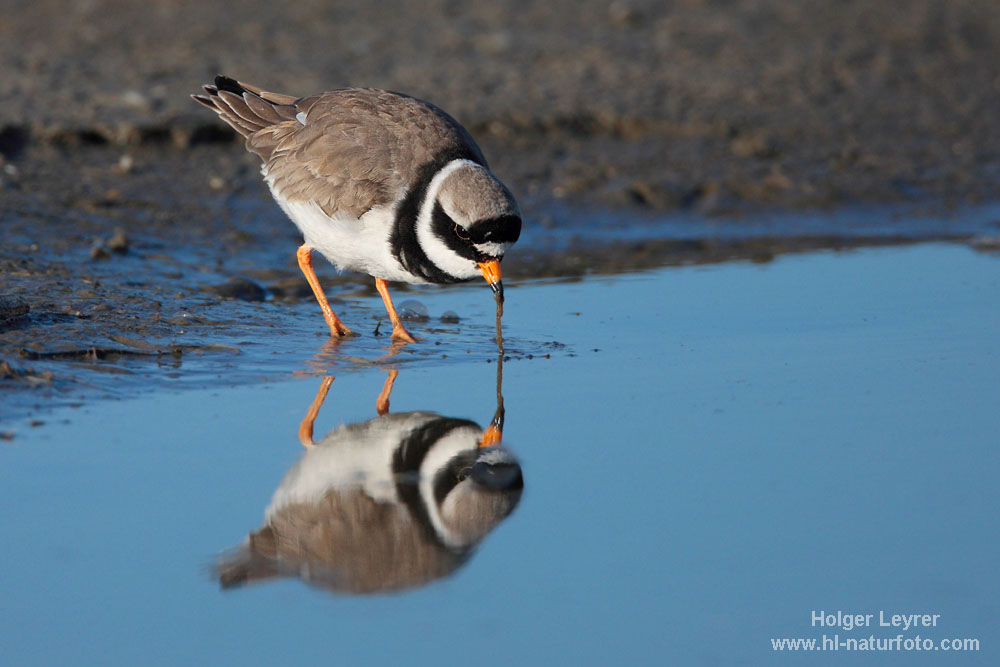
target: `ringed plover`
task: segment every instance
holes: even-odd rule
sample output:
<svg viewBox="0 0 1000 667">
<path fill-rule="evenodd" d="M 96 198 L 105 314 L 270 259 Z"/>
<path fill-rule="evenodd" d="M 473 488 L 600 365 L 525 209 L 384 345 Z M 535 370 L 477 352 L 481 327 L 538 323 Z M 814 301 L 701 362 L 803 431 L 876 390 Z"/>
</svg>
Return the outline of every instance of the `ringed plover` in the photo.
<svg viewBox="0 0 1000 667">
<path fill-rule="evenodd" d="M 346 88 L 302 98 L 275 93 L 219 75 L 214 84 L 204 86 L 207 95 L 192 95 L 246 138 L 246 149 L 263 159 L 262 174 L 275 200 L 301 231 L 305 240 L 297 254 L 298 262 L 321 307 L 333 337 L 352 334 L 331 309 L 312 267 L 311 252 L 316 249 L 339 268 L 371 274 L 393 324 L 392 339 L 413 342 L 393 307 L 385 281 L 446 284 L 484 276 L 501 304 L 503 297 L 500 262 L 507 249 L 518 239 L 522 223 L 520 210 L 511 192 L 492 174 L 476 142 L 458 122 L 436 106 L 399 93 L 376 89 Z"/>
<path fill-rule="evenodd" d="M 266 511 L 264 524 L 218 562 L 215 573 L 224 589 L 279 577 L 298 577 L 310 584 L 336 592 L 361 594 L 409 589 L 448 575 L 467 561 L 481 541 L 517 507 L 523 490 L 522 470 L 516 457 L 504 447 L 487 441 L 483 429 L 473 422 L 426 412 L 388 413 L 388 397 L 396 374 L 392 371 L 377 403 L 378 418 L 338 427 L 317 442 L 312 439 L 313 423 L 334 378 L 326 377 L 298 432 L 307 451 L 285 474 Z"/>
</svg>

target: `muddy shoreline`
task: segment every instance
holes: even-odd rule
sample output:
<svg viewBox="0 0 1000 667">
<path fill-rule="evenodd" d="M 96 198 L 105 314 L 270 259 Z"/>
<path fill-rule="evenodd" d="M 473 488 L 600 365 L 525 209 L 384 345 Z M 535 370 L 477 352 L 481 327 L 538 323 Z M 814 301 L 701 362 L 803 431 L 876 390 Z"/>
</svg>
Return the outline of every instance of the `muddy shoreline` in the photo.
<svg viewBox="0 0 1000 667">
<path fill-rule="evenodd" d="M 91 145 L 164 149 L 234 141 L 233 133 L 187 98 L 220 71 L 281 92 L 305 95 L 349 84 L 402 90 L 447 108 L 480 139 L 493 166 L 522 198 L 568 197 L 585 202 L 722 213 L 743 207 L 826 207 L 873 201 L 938 200 L 952 203 L 1000 200 L 1000 12 L 991 0 L 851 0 L 833 5 L 822 0 L 586 1 L 577 3 L 506 2 L 480 6 L 441 1 L 422 4 L 301 2 L 290 8 L 257 1 L 239 3 L 97 0 L 75 3 L 40 0 L 0 20 L 0 57 L 6 73 L 0 82 L 0 155 L 16 168 L 30 146 L 53 146 L 72 152 Z M 205 174 L 177 174 L 194 182 Z"/>
<path fill-rule="evenodd" d="M 344 311 L 362 337 L 319 353 L 326 327 L 293 255 L 301 239 L 258 181 L 253 164 L 234 146 L 203 146 L 188 150 L 130 150 L 127 170 L 116 148 L 91 148 L 65 154 L 63 160 L 25 160 L 18 175 L 23 186 L 8 191 L 0 252 L 0 394 L 4 421 L 42 415 L 53 406 L 81 404 L 97 398 L 118 398 L 159 387 L 247 382 L 282 374 L 311 358 L 317 373 L 336 365 L 358 368 L 356 359 L 383 359 L 388 342 L 376 335 L 385 312 L 367 276 L 336 273 L 326 262 L 317 263 L 321 279 L 337 310 Z M 859 209 L 854 216 L 824 212 L 811 224 L 800 214 L 747 213 L 740 217 L 648 215 L 635 210 L 536 205 L 528 214 L 531 227 L 503 264 L 507 285 L 540 279 L 571 280 L 672 266 L 734 261 L 767 262 L 789 253 L 942 240 L 961 242 L 994 251 L 999 228 L 993 206 L 943 213 L 940 205 Z M 440 330 L 450 348 L 460 343 L 476 362 L 492 361 L 490 316 L 467 318 L 458 326 Z M 519 360 L 564 352 L 517 340 L 516 330 L 506 342 L 507 353 Z M 406 363 L 441 354 L 431 343 L 419 343 L 389 363 Z M 36 195 L 39 182 L 53 178 L 64 185 L 57 197 Z M 484 311 L 493 303 L 484 284 L 458 288 L 481 291 Z M 274 331 L 291 329 L 306 333 L 283 341 Z M 397 303 L 409 298 L 406 286 L 394 286 Z M 199 174 L 198 178 L 172 178 L 170 174 Z M 255 341 L 265 341 L 276 350 L 263 350 Z"/>
<path fill-rule="evenodd" d="M 0 418 L 27 413 L 59 391 L 86 398 L 91 361 L 113 369 L 125 357 L 190 355 L 281 324 L 281 305 L 311 299 L 292 257 L 299 238 L 260 184 L 256 163 L 228 129 L 186 97 L 219 71 L 286 93 L 307 94 L 342 85 L 366 85 L 406 91 L 444 106 L 473 132 L 495 170 L 518 196 L 535 236 L 528 235 L 503 264 L 510 279 L 563 278 L 732 259 L 763 261 L 786 252 L 934 239 L 967 240 L 992 248 L 998 228 L 984 204 L 1000 201 L 1000 16 L 989 0 L 824 3 L 819 0 L 537 3 L 520 2 L 467 5 L 451 2 L 342 4 L 200 3 L 42 0 L 4 13 L 0 26 L 0 98 L 0 240 Z M 868 205 L 888 206 L 875 231 L 833 221 L 816 226 L 778 225 L 772 234 L 757 228 L 769 216 L 859 209 Z M 375 295 L 367 280 L 326 270 L 321 274 L 331 293 L 362 298 Z M 617 239 L 615 225 L 631 220 L 627 238 Z"/>
</svg>

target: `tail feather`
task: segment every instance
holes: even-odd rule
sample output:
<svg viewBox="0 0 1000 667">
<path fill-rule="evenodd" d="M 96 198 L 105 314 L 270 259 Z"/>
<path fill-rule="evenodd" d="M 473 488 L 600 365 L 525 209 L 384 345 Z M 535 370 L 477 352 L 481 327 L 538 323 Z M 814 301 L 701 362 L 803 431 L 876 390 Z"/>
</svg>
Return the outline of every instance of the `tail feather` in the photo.
<svg viewBox="0 0 1000 667">
<path fill-rule="evenodd" d="M 293 120 L 298 111 L 295 105 L 297 98 L 265 91 L 257 87 L 242 83 L 231 78 L 220 75 L 215 78 L 214 85 L 205 85 L 204 89 L 207 95 L 191 95 L 194 100 L 216 112 L 223 120 L 243 136 L 249 138 L 258 131 L 277 124 Z"/>
<path fill-rule="evenodd" d="M 222 75 L 217 75 L 214 80 L 215 86 L 219 91 L 224 91 L 240 95 L 242 95 L 247 89 L 236 80 Z"/>
<path fill-rule="evenodd" d="M 251 92 L 268 102 L 279 105 L 294 105 L 298 99 L 292 96 L 266 91 L 259 87 L 242 82 L 235 82 L 240 86 L 246 90 Z M 233 81 L 231 78 L 227 80 Z"/>
<path fill-rule="evenodd" d="M 250 535 L 246 543 L 222 556 L 216 566 L 215 573 L 223 589 L 236 588 L 253 582 L 284 576 L 278 568 L 276 538 L 272 529 L 267 525 Z"/>
<path fill-rule="evenodd" d="M 243 99 L 252 113 L 254 113 L 259 118 L 275 123 L 293 119 L 295 115 L 293 105 L 285 105 L 277 106 L 266 101 L 256 94 L 244 94 Z M 279 113 L 280 108 L 285 115 Z"/>
<path fill-rule="evenodd" d="M 215 574 L 222 589 L 233 589 L 257 582 L 283 576 L 278 570 L 275 561 L 255 553 L 244 547 L 230 554 L 216 566 Z"/>
<path fill-rule="evenodd" d="M 255 131 L 262 129 L 271 123 L 262 118 L 251 110 L 243 96 L 235 94 L 225 90 L 220 90 L 218 94 L 218 99 L 217 104 L 222 104 L 226 105 L 231 113 L 238 117 L 243 125 L 250 127 Z"/>
</svg>

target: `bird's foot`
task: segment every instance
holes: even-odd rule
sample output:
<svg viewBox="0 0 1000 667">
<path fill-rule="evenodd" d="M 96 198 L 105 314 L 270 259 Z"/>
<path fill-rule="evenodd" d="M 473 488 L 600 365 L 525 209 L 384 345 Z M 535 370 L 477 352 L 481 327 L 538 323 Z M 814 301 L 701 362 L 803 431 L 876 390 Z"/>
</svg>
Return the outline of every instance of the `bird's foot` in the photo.
<svg viewBox="0 0 1000 667">
<path fill-rule="evenodd" d="M 335 324 L 330 324 L 331 338 L 344 338 L 356 336 L 355 332 L 338 320 Z"/>
<path fill-rule="evenodd" d="M 402 324 L 394 325 L 392 336 L 392 340 L 404 343 L 416 343 L 417 339 L 406 330 Z"/>
</svg>

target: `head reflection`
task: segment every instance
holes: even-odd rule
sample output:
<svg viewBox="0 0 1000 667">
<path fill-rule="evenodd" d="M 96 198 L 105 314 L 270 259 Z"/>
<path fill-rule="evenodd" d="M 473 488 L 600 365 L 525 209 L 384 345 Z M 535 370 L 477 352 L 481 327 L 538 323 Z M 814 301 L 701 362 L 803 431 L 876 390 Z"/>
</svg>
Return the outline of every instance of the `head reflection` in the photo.
<svg viewBox="0 0 1000 667">
<path fill-rule="evenodd" d="M 498 444 L 503 421 L 499 390 L 497 412 L 487 430 L 471 421 L 425 412 L 389 413 L 389 397 L 397 372 L 392 370 L 376 403 L 378 416 L 368 421 L 338 427 L 316 442 L 312 438 L 313 424 L 334 378 L 326 378 L 300 427 L 299 436 L 307 450 L 284 476 L 266 511 L 264 525 L 252 533 L 244 544 L 221 558 L 216 571 L 223 589 L 278 577 L 298 577 L 313 585 L 338 592 L 358 594 L 394 591 L 415 587 L 448 575 L 464 563 L 481 540 L 516 508 L 523 486 L 521 467 L 511 453 Z"/>
</svg>

